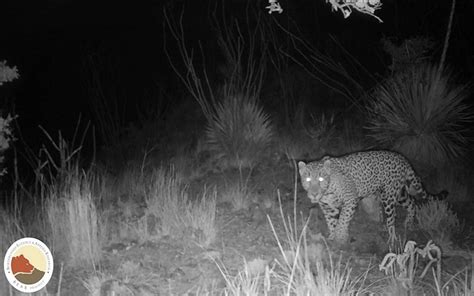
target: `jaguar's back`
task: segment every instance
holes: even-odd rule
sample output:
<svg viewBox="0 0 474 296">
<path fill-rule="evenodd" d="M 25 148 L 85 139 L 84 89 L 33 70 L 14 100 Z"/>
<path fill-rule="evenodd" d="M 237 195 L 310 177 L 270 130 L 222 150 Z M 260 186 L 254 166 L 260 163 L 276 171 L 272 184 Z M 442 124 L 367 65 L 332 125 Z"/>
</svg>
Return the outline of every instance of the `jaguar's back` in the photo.
<svg viewBox="0 0 474 296">
<path fill-rule="evenodd" d="M 397 153 L 388 151 L 368 151 L 354 153 L 333 159 L 346 176 L 350 176 L 356 187 L 359 197 L 368 196 L 386 189 L 391 188 L 399 190 L 405 185 L 414 185 L 420 183 L 419 179 L 416 175 L 413 169 L 405 157 Z"/>
</svg>

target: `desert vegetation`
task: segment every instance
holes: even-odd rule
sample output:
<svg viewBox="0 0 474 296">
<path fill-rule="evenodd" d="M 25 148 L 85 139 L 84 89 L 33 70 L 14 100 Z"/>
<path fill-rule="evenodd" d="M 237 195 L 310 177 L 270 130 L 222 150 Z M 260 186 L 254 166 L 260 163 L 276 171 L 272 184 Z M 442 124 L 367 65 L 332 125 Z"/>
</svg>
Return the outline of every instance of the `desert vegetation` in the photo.
<svg viewBox="0 0 474 296">
<path fill-rule="evenodd" d="M 414 31 L 396 40 L 380 37 L 368 54 L 386 56 L 375 68 L 337 35 L 323 34 L 315 39 L 276 1 L 269 1 L 270 15 L 261 7 L 249 1 L 244 6 L 212 0 L 207 8 L 196 11 L 177 5 L 163 5 L 162 20 L 162 53 L 176 89 L 155 85 L 143 100 L 136 100 L 137 108 L 125 108 L 126 92 L 122 91 L 126 81 L 107 54 L 83 54 L 81 74 L 90 122 L 75 114 L 79 119 L 70 134 L 34 125 L 41 144 L 35 147 L 23 133 L 22 115 L 13 109 L 0 113 L 0 173 L 3 189 L 0 210 L 0 250 L 4 253 L 13 242 L 24 237 L 37 237 L 51 248 L 55 269 L 51 282 L 35 295 L 454 295 L 474 294 L 474 244 L 472 212 L 472 122 L 474 118 L 471 84 L 454 70 L 449 51 L 452 18 L 446 31 L 435 39 Z M 404 211 L 397 211 L 397 241 L 388 244 L 385 223 L 377 217 L 379 206 L 376 196 L 358 209 L 351 225 L 349 242 L 342 247 L 326 240 L 328 230 L 320 208 L 311 204 L 299 182 L 295 163 L 371 149 L 386 149 L 400 152 L 410 160 L 430 193 L 448 189 L 448 199 L 417 203 L 415 229 L 404 229 Z M 328 2 L 343 13 L 345 25 L 359 14 L 378 21 L 379 1 L 343 7 L 340 0 Z M 0 90 L 22 78 L 22 69 L 0 61 Z M 20 295 L 3 276 L 0 280 L 0 295 Z M 204 42 L 191 34 L 198 22 L 212 38 Z"/>
</svg>

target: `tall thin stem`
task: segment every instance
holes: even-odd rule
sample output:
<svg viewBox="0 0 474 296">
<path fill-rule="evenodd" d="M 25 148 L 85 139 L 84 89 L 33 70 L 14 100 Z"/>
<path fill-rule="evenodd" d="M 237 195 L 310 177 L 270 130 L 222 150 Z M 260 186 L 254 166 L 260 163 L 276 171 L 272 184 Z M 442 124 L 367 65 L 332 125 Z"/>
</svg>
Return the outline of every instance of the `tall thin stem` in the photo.
<svg viewBox="0 0 474 296">
<path fill-rule="evenodd" d="M 446 55 L 449 43 L 449 39 L 451 34 L 453 18 L 454 18 L 454 14 L 456 2 L 456 0 L 452 0 L 451 10 L 450 13 L 447 30 L 444 43 L 443 51 L 440 60 L 438 71 L 438 75 L 440 75 L 444 68 L 445 58 L 446 60 Z"/>
</svg>

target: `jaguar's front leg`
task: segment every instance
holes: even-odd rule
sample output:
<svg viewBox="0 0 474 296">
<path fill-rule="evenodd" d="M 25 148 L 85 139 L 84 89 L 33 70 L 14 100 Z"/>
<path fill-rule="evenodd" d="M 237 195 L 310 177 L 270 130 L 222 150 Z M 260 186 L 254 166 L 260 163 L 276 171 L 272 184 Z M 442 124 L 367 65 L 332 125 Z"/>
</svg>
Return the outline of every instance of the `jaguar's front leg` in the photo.
<svg viewBox="0 0 474 296">
<path fill-rule="evenodd" d="M 336 235 L 335 232 L 337 224 L 338 226 L 339 213 L 339 209 L 336 207 L 327 204 L 320 201 L 319 205 L 322 210 L 326 220 L 329 232 L 329 236 L 328 239 L 330 240 L 334 240 Z"/>
<path fill-rule="evenodd" d="M 337 242 L 343 244 L 347 242 L 349 238 L 349 226 L 352 219 L 355 213 L 357 206 L 358 201 L 357 198 L 350 198 L 343 203 L 342 208 L 340 212 L 338 223 L 335 229 L 336 236 L 335 239 Z"/>
</svg>

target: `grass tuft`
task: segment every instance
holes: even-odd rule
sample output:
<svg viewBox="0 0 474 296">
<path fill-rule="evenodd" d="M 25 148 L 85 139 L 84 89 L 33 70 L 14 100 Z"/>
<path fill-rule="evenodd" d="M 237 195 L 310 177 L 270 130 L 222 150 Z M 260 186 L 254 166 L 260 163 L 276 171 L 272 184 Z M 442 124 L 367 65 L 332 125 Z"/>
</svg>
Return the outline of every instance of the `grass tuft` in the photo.
<svg viewBox="0 0 474 296">
<path fill-rule="evenodd" d="M 249 262 L 244 260 L 243 268 L 234 276 L 230 274 L 225 265 L 216 261 L 215 262 L 226 283 L 226 287 L 223 291 L 223 295 L 246 295 L 250 296 L 265 295 L 269 295 L 270 283 L 270 270 L 265 260 L 259 259 L 255 259 Z"/>
<path fill-rule="evenodd" d="M 283 259 L 282 262 L 277 261 L 279 269 L 274 272 L 274 276 L 284 287 L 284 295 L 361 295 L 364 293 L 361 287 L 365 278 L 364 276 L 353 278 L 351 274 L 351 270 L 349 260 L 344 265 L 340 256 L 338 261 L 334 261 L 329 250 L 325 255 L 323 251 L 323 247 L 321 243 L 313 244 L 308 242 L 307 235 L 309 218 L 301 227 L 297 225 L 296 218 L 292 223 L 289 217 L 285 218 L 280 202 L 280 212 L 284 226 L 286 239 L 282 242 L 277 233 L 273 224 L 269 218 L 270 225 L 276 239 Z"/>
<path fill-rule="evenodd" d="M 92 175 L 77 171 L 68 174 L 68 184 L 50 185 L 48 197 L 45 204 L 45 212 L 51 229 L 50 238 L 52 245 L 53 252 L 64 257 L 67 262 L 72 266 L 93 266 L 99 262 L 101 253 L 101 234 L 99 225 L 99 215 L 94 202 L 94 198 L 92 194 L 92 185 L 94 181 Z M 62 190 L 57 190 L 59 185 Z"/>
<path fill-rule="evenodd" d="M 216 201 L 216 191 L 210 192 L 206 188 L 201 198 L 194 201 L 191 200 L 188 195 L 187 187 L 174 169 L 166 169 L 160 168 L 153 173 L 145 200 L 146 206 L 145 214 L 143 218 L 146 223 L 146 234 L 150 237 L 154 235 L 162 236 L 167 235 L 180 239 L 184 237 L 192 239 L 203 245 L 207 246 L 213 242 L 216 236 L 217 230 L 215 223 Z"/>
<path fill-rule="evenodd" d="M 9 211 L 4 210 L 2 206 L 0 206 L 0 253 L 5 255 L 8 249 L 12 243 L 21 238 L 26 236 L 24 230 L 24 228 L 21 224 L 21 220 L 18 212 L 15 214 Z M 0 291 L 7 291 L 9 287 L 11 288 L 10 284 L 7 281 L 6 277 L 2 276 L 0 279 Z"/>
</svg>

